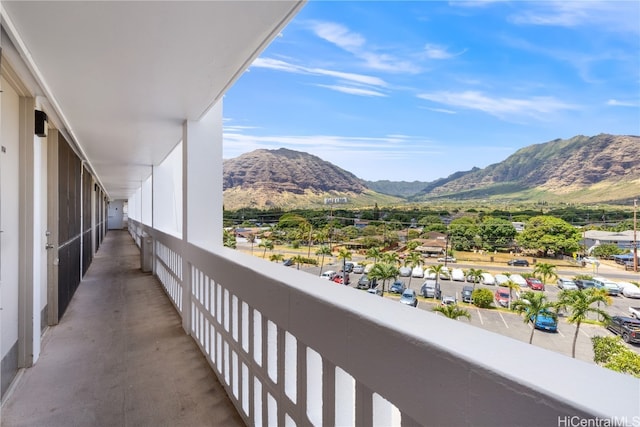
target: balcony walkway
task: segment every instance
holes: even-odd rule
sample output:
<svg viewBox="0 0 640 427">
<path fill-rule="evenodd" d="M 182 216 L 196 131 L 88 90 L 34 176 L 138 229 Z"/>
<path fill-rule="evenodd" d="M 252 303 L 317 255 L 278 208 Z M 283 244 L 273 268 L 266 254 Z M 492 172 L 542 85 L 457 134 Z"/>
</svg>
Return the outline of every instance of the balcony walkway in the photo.
<svg viewBox="0 0 640 427">
<path fill-rule="evenodd" d="M 48 329 L 43 338 L 43 350 L 35 366 L 24 371 L 2 408 L 0 423 L 3 427 L 24 426 L 231 426 L 244 424 L 195 342 L 182 329 L 181 320 L 159 284 L 151 274 L 141 272 L 138 249 L 128 232 L 111 230 L 107 235 L 59 325 Z"/>
</svg>

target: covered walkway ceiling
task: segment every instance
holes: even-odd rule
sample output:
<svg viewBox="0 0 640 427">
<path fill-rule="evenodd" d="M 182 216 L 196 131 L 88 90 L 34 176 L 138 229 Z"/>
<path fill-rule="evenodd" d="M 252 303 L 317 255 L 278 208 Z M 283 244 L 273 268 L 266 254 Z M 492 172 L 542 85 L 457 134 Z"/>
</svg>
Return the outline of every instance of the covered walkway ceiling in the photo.
<svg viewBox="0 0 640 427">
<path fill-rule="evenodd" d="M 157 165 L 181 139 L 183 120 L 198 120 L 225 92 L 304 4 L 300 1 L 57 1 L 3 1 L 0 6 L 12 42 L 38 81 L 29 89 L 57 111 L 59 117 L 52 117 L 55 125 L 73 139 L 106 189 L 111 199 L 126 198 L 150 175 L 152 165 Z"/>
</svg>

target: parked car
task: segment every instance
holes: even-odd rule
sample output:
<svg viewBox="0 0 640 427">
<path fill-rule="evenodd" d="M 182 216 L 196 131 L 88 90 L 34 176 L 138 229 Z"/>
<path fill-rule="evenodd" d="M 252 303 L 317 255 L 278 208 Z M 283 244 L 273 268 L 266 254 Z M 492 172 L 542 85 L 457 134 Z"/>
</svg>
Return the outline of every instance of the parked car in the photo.
<svg viewBox="0 0 640 427">
<path fill-rule="evenodd" d="M 378 284 L 374 278 L 373 282 L 366 274 L 363 274 L 359 279 L 356 286 L 359 289 L 368 289 Z"/>
<path fill-rule="evenodd" d="M 349 285 L 350 283 L 350 278 L 349 273 L 337 273 L 333 279 L 332 279 L 335 283 L 340 284 Z"/>
<path fill-rule="evenodd" d="M 639 320 L 640 320 L 640 307 L 636 307 L 630 306 L 628 309 L 631 317 L 633 317 Z"/>
<path fill-rule="evenodd" d="M 518 274 L 510 274 L 509 279 L 514 283 L 521 287 L 527 287 L 528 285 L 527 281 L 524 278 L 524 277 Z"/>
<path fill-rule="evenodd" d="M 556 332 L 558 323 L 556 314 L 548 310 L 541 310 L 537 315 L 535 320 L 534 327 L 538 329 L 554 332 Z"/>
<path fill-rule="evenodd" d="M 434 271 L 430 268 L 427 268 L 424 273 L 424 278 L 427 279 L 431 279 L 435 280 L 436 279 L 436 275 Z"/>
<path fill-rule="evenodd" d="M 380 289 L 376 286 L 370 288 L 366 291 L 370 294 L 381 296 L 383 296 L 383 293 L 381 289 Z"/>
<path fill-rule="evenodd" d="M 447 257 L 441 257 L 437 258 L 438 263 L 439 262 L 456 263 L 457 261 L 455 257 L 449 256 L 445 256 Z"/>
<path fill-rule="evenodd" d="M 499 286 L 505 286 L 506 282 L 510 281 L 509 277 L 503 274 L 496 274 L 495 277 L 495 284 Z"/>
<path fill-rule="evenodd" d="M 629 282 L 618 282 L 619 288 L 620 286 L 622 290 L 621 292 L 625 297 L 630 298 L 640 298 L 640 288 L 634 284 Z"/>
<path fill-rule="evenodd" d="M 453 296 L 445 296 L 442 298 L 441 305 L 453 305 L 457 304 L 457 301 L 455 297 Z"/>
<path fill-rule="evenodd" d="M 451 278 L 451 274 L 450 270 L 446 267 L 443 267 L 440 271 L 439 277 L 441 278 L 439 279 L 450 280 Z"/>
<path fill-rule="evenodd" d="M 451 280 L 464 282 L 465 280 L 465 274 L 463 270 L 459 268 L 453 268 L 451 272 Z"/>
<path fill-rule="evenodd" d="M 609 295 L 614 296 L 618 296 L 620 293 L 620 289 L 616 283 L 610 280 L 603 277 L 595 277 L 592 279 L 595 284 L 595 287 L 599 289 L 605 289 Z"/>
<path fill-rule="evenodd" d="M 364 274 L 368 274 L 371 270 L 375 264 L 371 263 L 366 265 L 363 272 Z"/>
<path fill-rule="evenodd" d="M 412 271 L 411 267 L 403 266 L 405 267 L 400 267 L 399 272 L 399 276 L 403 277 L 407 277 L 411 276 L 412 272 Z"/>
<path fill-rule="evenodd" d="M 392 293 L 401 294 L 405 291 L 406 287 L 405 283 L 403 281 L 397 280 L 393 282 L 389 288 L 389 292 Z"/>
<path fill-rule="evenodd" d="M 599 260 L 597 258 L 593 257 L 586 257 L 581 259 L 582 262 L 588 264 L 600 264 Z"/>
<path fill-rule="evenodd" d="M 353 269 L 353 273 L 356 274 L 363 274 L 364 272 L 365 267 L 362 265 L 356 264 L 358 265 L 354 265 Z"/>
<path fill-rule="evenodd" d="M 576 278 L 575 283 L 580 290 L 584 290 L 589 288 L 593 288 L 595 287 L 595 283 L 591 280 L 585 279 L 577 279 Z"/>
<path fill-rule="evenodd" d="M 496 285 L 495 278 L 491 273 L 485 273 L 482 273 L 481 283 L 487 285 Z"/>
<path fill-rule="evenodd" d="M 498 288 L 495 293 L 494 296 L 495 299 L 498 304 L 499 305 L 503 307 L 508 307 L 509 301 L 509 293 L 508 289 L 500 288 Z"/>
<path fill-rule="evenodd" d="M 284 266 L 290 266 L 294 265 L 294 264 L 293 260 L 289 258 L 289 259 L 284 260 L 283 263 Z"/>
<path fill-rule="evenodd" d="M 530 277 L 525 279 L 526 282 L 528 287 L 533 290 L 537 290 L 544 291 L 545 287 L 541 280 L 533 277 Z"/>
<path fill-rule="evenodd" d="M 619 316 L 613 316 L 607 324 L 607 329 L 615 334 L 620 335 L 625 342 L 630 343 L 640 343 L 640 320 L 629 317 Z"/>
<path fill-rule="evenodd" d="M 432 279 L 428 279 L 422 284 L 421 288 L 420 293 L 423 297 L 427 298 L 431 298 L 440 299 L 441 297 L 441 293 L 440 284 L 436 281 Z"/>
<path fill-rule="evenodd" d="M 575 282 L 571 279 L 559 278 L 557 281 L 558 288 L 565 290 L 575 290 L 579 289 Z"/>
<path fill-rule="evenodd" d="M 415 290 L 411 289 L 405 289 L 403 292 L 399 301 L 404 304 L 407 305 L 414 307 L 417 307 L 418 302 L 417 297 Z"/>
<path fill-rule="evenodd" d="M 328 271 L 325 271 L 320 274 L 320 278 L 322 278 L 328 280 L 333 280 L 337 274 L 335 271 L 331 270 L 326 270 Z"/>
<path fill-rule="evenodd" d="M 508 261 L 507 264 L 511 266 L 524 266 L 528 267 L 529 266 L 529 262 L 525 259 L 512 259 Z"/>
<path fill-rule="evenodd" d="M 411 276 L 415 278 L 423 278 L 424 276 L 424 271 L 421 266 L 417 266 L 412 269 L 412 271 Z"/>
<path fill-rule="evenodd" d="M 472 302 L 472 295 L 474 288 L 471 286 L 464 286 L 461 293 L 461 298 L 463 302 L 470 303 Z"/>
<path fill-rule="evenodd" d="M 353 271 L 354 267 L 354 263 L 350 262 L 346 262 L 344 266 L 344 270 L 348 273 L 354 272 Z"/>
</svg>

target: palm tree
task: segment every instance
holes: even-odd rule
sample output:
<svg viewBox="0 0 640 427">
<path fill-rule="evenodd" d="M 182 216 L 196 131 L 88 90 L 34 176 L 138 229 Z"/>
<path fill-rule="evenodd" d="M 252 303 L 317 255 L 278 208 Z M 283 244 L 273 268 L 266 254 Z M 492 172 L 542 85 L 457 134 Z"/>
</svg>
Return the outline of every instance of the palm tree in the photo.
<svg viewBox="0 0 640 427">
<path fill-rule="evenodd" d="M 383 284 L 382 288 L 383 294 L 385 291 L 385 287 L 387 280 L 397 277 L 399 273 L 398 268 L 390 264 L 383 263 L 375 264 L 369 273 L 369 278 L 373 279 L 382 280 Z"/>
<path fill-rule="evenodd" d="M 553 310 L 556 305 L 554 302 L 548 301 L 546 296 L 542 293 L 530 291 L 526 291 L 522 295 L 520 300 L 515 301 L 512 308 L 521 314 L 524 314 L 524 322 L 527 323 L 532 322 L 533 326 L 530 336 L 529 344 L 532 344 L 536 324 L 539 313 L 544 312 L 556 319 L 557 319 L 557 313 Z"/>
<path fill-rule="evenodd" d="M 470 322 L 471 318 L 470 313 L 465 309 L 460 307 L 456 304 L 449 304 L 445 305 L 437 305 L 431 310 L 437 312 L 438 312 L 444 315 L 445 317 L 456 320 L 460 317 L 466 317 Z"/>
<path fill-rule="evenodd" d="M 379 248 L 374 247 L 369 249 L 368 249 L 366 253 L 366 258 L 372 258 L 375 264 L 377 261 L 381 256 L 381 252 Z"/>
<path fill-rule="evenodd" d="M 253 255 L 253 251 L 255 240 L 256 242 L 256 237 L 253 233 L 249 233 L 247 236 L 247 239 L 248 241 L 251 245 L 251 255 Z"/>
<path fill-rule="evenodd" d="M 236 246 L 236 240 L 235 233 L 229 231 L 225 229 L 224 231 L 223 229 L 223 244 L 225 247 L 229 247 L 235 250 Z"/>
<path fill-rule="evenodd" d="M 284 259 L 284 255 L 279 253 L 275 253 L 270 255 L 270 261 L 275 262 L 279 262 L 283 260 Z"/>
<path fill-rule="evenodd" d="M 481 269 L 478 269 L 472 268 L 467 271 L 467 277 L 471 278 L 473 282 L 473 288 L 475 291 L 475 287 L 476 283 L 479 283 L 483 276 L 481 275 L 485 272 Z"/>
<path fill-rule="evenodd" d="M 520 291 L 520 286 L 516 283 L 509 279 L 503 285 L 509 288 L 509 301 L 508 308 L 511 309 L 512 301 L 512 292 L 515 291 L 517 292 Z"/>
<path fill-rule="evenodd" d="M 421 266 L 423 262 L 423 258 L 421 254 L 417 252 L 411 252 L 405 259 L 405 266 L 409 266 L 412 270 L 417 266 Z M 412 277 L 412 274 L 409 274 L 409 278 L 408 287 L 410 288 L 411 281 Z"/>
<path fill-rule="evenodd" d="M 533 271 L 534 275 L 540 275 L 542 280 L 546 285 L 548 278 L 555 279 L 559 278 L 555 271 L 556 270 L 556 266 L 552 264 L 544 263 L 537 263 Z"/>
<path fill-rule="evenodd" d="M 320 272 L 319 274 L 322 275 L 322 271 L 324 263 L 325 255 L 331 255 L 331 252 L 329 247 L 324 245 L 317 249 L 315 253 L 317 255 L 321 255 L 322 257 L 321 261 Z"/>
<path fill-rule="evenodd" d="M 306 260 L 306 258 L 301 255 L 298 254 L 291 258 L 291 259 L 297 266 L 298 271 L 300 268 L 300 264 L 304 264 Z"/>
<path fill-rule="evenodd" d="M 442 271 L 443 271 L 445 267 L 441 264 L 437 264 L 429 267 L 428 271 L 430 271 L 434 273 L 436 277 L 436 281 L 439 282 L 440 275 Z"/>
<path fill-rule="evenodd" d="M 589 313 L 596 314 L 606 321 L 611 318 L 608 313 L 599 308 L 599 303 L 603 303 L 607 305 L 611 304 L 611 298 L 607 295 L 607 291 L 603 289 L 590 288 L 585 290 L 564 290 L 560 292 L 556 306 L 560 309 L 568 309 L 571 313 L 567 320 L 570 323 L 575 323 L 576 325 L 572 348 L 572 357 L 575 358 L 575 354 L 576 344 L 581 323 L 586 319 Z M 593 303 L 598 303 L 598 307 L 592 307 Z"/>
<path fill-rule="evenodd" d="M 274 246 L 273 241 L 267 239 L 262 241 L 261 241 L 259 245 L 257 246 L 265 248 L 264 249 L 263 256 L 264 259 L 266 256 L 266 251 L 269 250 L 273 250 Z"/>
<path fill-rule="evenodd" d="M 352 259 L 352 252 L 345 248 L 341 248 L 337 256 L 338 259 L 342 259 L 343 261 L 343 268 L 342 270 L 345 275 L 346 273 L 346 261 Z"/>
<path fill-rule="evenodd" d="M 384 262 L 393 265 L 398 265 L 400 260 L 399 256 L 397 252 L 388 252 L 383 254 L 382 259 Z"/>
</svg>

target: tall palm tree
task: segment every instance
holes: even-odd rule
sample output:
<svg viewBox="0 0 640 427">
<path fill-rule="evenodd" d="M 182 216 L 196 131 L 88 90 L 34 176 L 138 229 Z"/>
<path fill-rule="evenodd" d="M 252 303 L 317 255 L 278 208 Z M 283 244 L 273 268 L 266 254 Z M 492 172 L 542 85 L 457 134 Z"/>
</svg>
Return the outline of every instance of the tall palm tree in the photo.
<svg viewBox="0 0 640 427">
<path fill-rule="evenodd" d="M 465 309 L 460 307 L 456 304 L 449 304 L 445 305 L 437 305 L 431 310 L 437 312 L 438 312 L 444 315 L 445 317 L 456 320 L 460 317 L 466 317 L 470 322 L 471 318 L 470 313 Z"/>
<path fill-rule="evenodd" d="M 371 258 L 374 262 L 374 264 L 378 262 L 377 261 L 381 256 L 381 252 L 379 248 L 374 247 L 367 250 L 366 255 L 365 255 L 367 259 Z"/>
<path fill-rule="evenodd" d="M 512 308 L 521 314 L 524 314 L 524 322 L 527 323 L 532 322 L 533 326 L 530 336 L 529 344 L 532 344 L 536 323 L 539 313 L 543 312 L 557 320 L 557 314 L 555 310 L 556 304 L 548 300 L 546 296 L 542 293 L 530 291 L 526 291 L 521 295 L 521 299 L 515 301 Z"/>
<path fill-rule="evenodd" d="M 411 252 L 405 259 L 405 266 L 409 266 L 412 270 L 417 266 L 421 266 L 423 262 L 423 258 L 421 254 L 417 252 Z M 410 288 L 411 281 L 412 277 L 412 274 L 409 274 L 409 278 L 408 287 Z"/>
<path fill-rule="evenodd" d="M 533 271 L 534 275 L 539 275 L 541 278 L 544 284 L 546 284 L 549 278 L 557 280 L 558 276 L 555 271 L 556 270 L 556 266 L 552 264 L 544 263 L 537 263 Z"/>
<path fill-rule="evenodd" d="M 251 245 L 251 255 L 253 255 L 253 250 L 256 239 L 256 237 L 253 233 L 250 233 L 247 235 L 247 239 L 248 241 Z"/>
<path fill-rule="evenodd" d="M 508 287 L 509 291 L 509 299 L 508 308 L 511 309 L 512 303 L 512 292 L 515 291 L 517 292 L 520 291 L 520 286 L 516 283 L 509 279 L 504 284 L 504 286 Z"/>
<path fill-rule="evenodd" d="M 575 358 L 575 354 L 576 344 L 581 323 L 587 318 L 589 313 L 596 314 L 606 321 L 610 319 L 609 314 L 603 310 L 599 308 L 599 303 L 603 303 L 607 305 L 611 304 L 611 298 L 607 295 L 607 291 L 603 289 L 590 288 L 585 290 L 564 290 L 560 292 L 556 306 L 560 309 L 568 309 L 571 313 L 567 320 L 570 323 L 575 323 L 576 325 L 572 348 L 572 357 Z M 594 303 L 598 303 L 598 307 L 592 307 Z"/>
<path fill-rule="evenodd" d="M 331 255 L 331 252 L 329 247 L 324 245 L 315 251 L 316 255 L 320 255 L 323 257 L 321 258 L 320 273 L 318 274 L 322 275 L 323 265 L 324 265 L 325 255 Z"/>
<path fill-rule="evenodd" d="M 428 271 L 430 271 L 434 273 L 436 277 L 436 281 L 440 282 L 439 281 L 440 275 L 444 269 L 446 267 L 445 266 L 441 264 L 437 264 L 429 267 Z"/>
<path fill-rule="evenodd" d="M 472 279 L 473 283 L 473 288 L 475 291 L 475 287 L 476 283 L 479 283 L 483 276 L 481 275 L 485 272 L 481 269 L 478 269 L 472 268 L 468 270 L 466 275 Z"/>
<path fill-rule="evenodd" d="M 400 260 L 399 256 L 397 252 L 387 252 L 383 254 L 382 258 L 383 262 L 393 265 L 398 265 Z"/>
<path fill-rule="evenodd" d="M 382 263 L 378 263 L 374 265 L 369 273 L 369 278 L 373 279 L 382 280 L 382 290 L 384 294 L 386 287 L 386 282 L 390 279 L 394 278 L 398 276 L 399 272 L 398 268 L 390 264 Z"/>
<path fill-rule="evenodd" d="M 264 259 L 266 256 L 266 251 L 269 250 L 273 250 L 274 246 L 273 241 L 266 239 L 267 240 L 262 240 L 258 246 L 264 248 L 263 257 Z"/>
<path fill-rule="evenodd" d="M 345 248 L 341 248 L 337 256 L 338 259 L 342 259 L 343 261 L 343 268 L 342 270 L 345 275 L 346 273 L 346 261 L 352 259 L 352 252 Z"/>
</svg>

